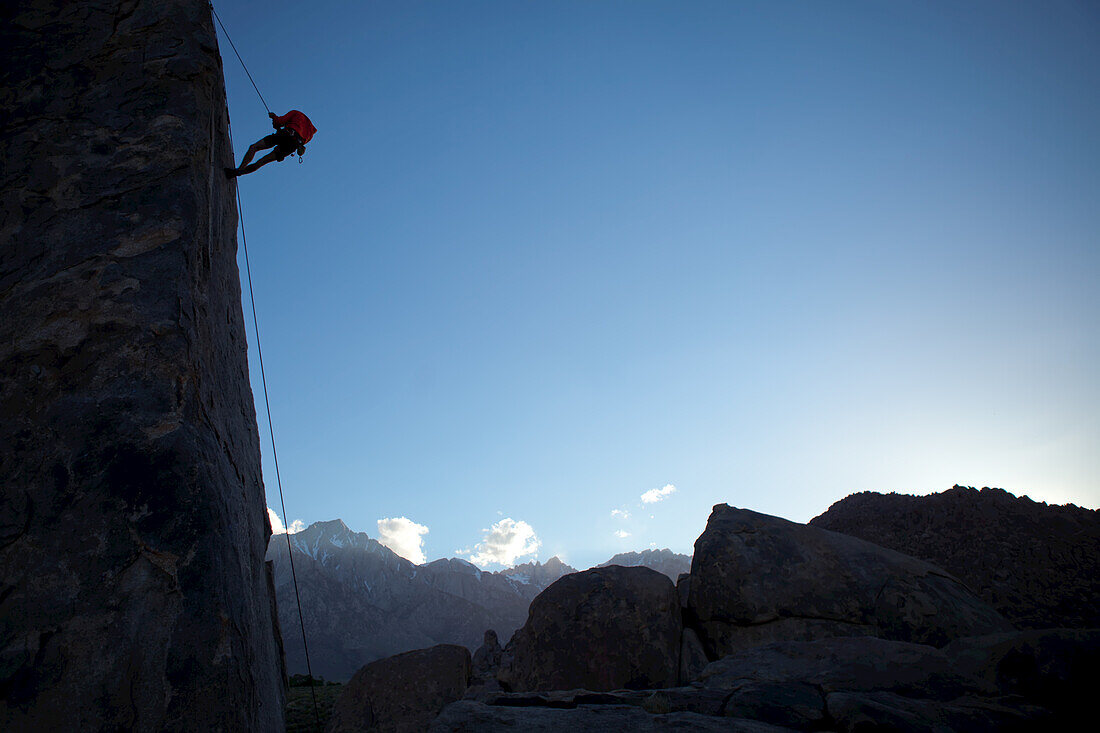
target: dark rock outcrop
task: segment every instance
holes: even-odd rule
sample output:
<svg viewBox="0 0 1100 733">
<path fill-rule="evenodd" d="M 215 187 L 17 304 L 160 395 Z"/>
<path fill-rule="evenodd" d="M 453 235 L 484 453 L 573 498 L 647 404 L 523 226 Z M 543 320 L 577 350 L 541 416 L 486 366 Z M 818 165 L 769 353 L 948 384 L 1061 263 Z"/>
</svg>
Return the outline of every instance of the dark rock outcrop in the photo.
<svg viewBox="0 0 1100 733">
<path fill-rule="evenodd" d="M 0 730 L 281 730 L 284 694 L 264 563 L 268 534 L 255 415 L 248 374 L 236 254 L 234 195 L 221 170 L 232 163 L 221 67 L 209 6 L 201 0 L 89 0 L 85 2 L 4 3 L 0 13 L 4 131 L 0 139 L 0 431 Z"/>
<path fill-rule="evenodd" d="M 1023 633 L 964 639 L 942 650 L 922 645 L 865 637 L 836 637 L 817 641 L 777 643 L 749 649 L 710 665 L 696 685 L 652 690 L 620 690 L 604 692 L 568 690 L 488 694 L 446 707 L 431 729 L 435 731 L 503 730 L 507 728 L 542 730 L 560 729 L 593 730 L 636 729 L 641 730 L 712 729 L 721 724 L 732 730 L 879 730 L 902 731 L 955 730 L 990 733 L 1008 730 L 1063 730 L 1081 719 L 1088 699 L 1084 691 L 1093 676 L 1094 639 L 1059 632 L 1037 644 Z M 979 672 L 1003 667 L 1015 650 L 1045 646 L 1048 651 L 1024 654 L 1027 659 L 1052 661 L 1048 653 L 1059 647 L 1073 663 L 1049 666 L 1039 662 L 1041 685 L 1020 685 L 1016 679 L 994 679 Z M 1060 682 L 1068 691 L 1056 699 L 1044 699 L 1039 689 L 1053 690 Z"/>
<path fill-rule="evenodd" d="M 500 667 L 502 651 L 496 632 L 492 630 L 487 630 L 484 635 L 484 642 L 475 652 L 472 659 L 473 671 L 473 676 L 479 678 L 495 678 L 496 674 Z"/>
<path fill-rule="evenodd" d="M 793 684 L 813 688 L 823 695 L 834 692 L 891 692 L 917 698 L 948 700 L 966 693 L 994 694 L 996 690 L 973 677 L 956 671 L 950 658 L 941 650 L 925 645 L 867 637 L 834 637 L 808 642 L 780 642 L 747 649 L 710 664 L 697 679 L 706 689 L 737 690 L 750 683 L 759 686 L 774 684 Z"/>
<path fill-rule="evenodd" d="M 773 641 L 809 640 L 833 636 L 867 635 L 939 646 L 959 637 L 1010 630 L 1011 625 L 952 576 L 930 564 L 849 536 L 722 504 L 715 507 L 703 534 L 696 542 L 689 589 L 688 612 L 710 658 L 715 659 L 748 647 Z"/>
<path fill-rule="evenodd" d="M 666 548 L 664 549 L 649 549 L 639 552 L 635 551 L 617 554 L 608 561 L 596 567 L 603 567 L 614 565 L 626 567 L 641 566 L 655 570 L 669 577 L 675 583 L 679 576 L 690 571 L 691 563 L 691 556 L 675 553 Z"/>
<path fill-rule="evenodd" d="M 439 560 L 419 566 L 401 557 L 366 534 L 350 530 L 340 519 L 315 523 L 290 537 L 315 675 L 338 681 L 349 679 L 364 664 L 399 653 L 443 643 L 459 644 L 473 651 L 482 643 L 486 628 L 509 635 L 524 623 L 530 601 L 551 581 L 573 570 L 553 557 L 545 563 L 529 563 L 496 573 L 483 571 L 461 559 Z M 289 570 L 287 536 L 277 536 L 270 543 L 268 557 L 274 562 L 281 623 L 288 629 L 298 629 L 297 608 Z M 286 633 L 287 665 L 291 673 L 305 673 L 306 667 L 300 633 Z"/>
<path fill-rule="evenodd" d="M 926 496 L 861 492 L 834 503 L 825 513 L 809 521 L 811 525 L 847 534 L 931 562 L 957 577 L 1014 624 L 1022 628 L 1100 628 L 1100 512 L 1071 505 L 1047 505 L 997 489 L 954 486 L 951 490 Z"/>
<path fill-rule="evenodd" d="M 1100 667 L 1100 629 L 1083 630 L 1049 629 L 968 638 L 954 641 L 943 649 L 958 671 L 983 681 L 1003 695 L 1017 696 L 1057 712 L 1060 720 L 1068 723 L 1091 718 L 1097 671 Z"/>
<path fill-rule="evenodd" d="M 943 649 L 870 637 L 836 637 L 809 642 L 774 643 L 749 649 L 709 665 L 695 685 L 661 689 L 596 692 L 576 689 L 514 693 L 491 693 L 446 707 L 432 727 L 432 731 L 531 730 L 717 730 L 762 730 L 913 731 L 958 730 L 973 733 L 996 733 L 1007 730 L 1066 730 L 1085 720 L 1100 631 L 1019 632 L 958 640 Z"/>
<path fill-rule="evenodd" d="M 840 692 L 827 695 L 827 712 L 832 730 L 848 733 L 860 733 L 864 731 L 890 731 L 894 733 L 923 733 L 927 731 L 958 731 L 1000 733 L 1007 731 L 1058 730 L 1049 711 L 1014 700 L 1004 700 L 964 697 L 947 702 L 918 699 L 887 692 L 847 693 Z"/>
<path fill-rule="evenodd" d="M 680 657 L 680 670 L 679 674 L 680 684 L 685 685 L 695 680 L 707 665 L 708 661 L 706 654 L 701 642 L 693 629 L 686 627 L 682 630 Z"/>
<path fill-rule="evenodd" d="M 328 733 L 362 733 L 370 731 L 385 731 L 389 733 L 418 733 L 425 730 L 445 706 L 462 698 L 470 681 L 471 663 L 469 651 L 458 645 L 438 645 L 430 648 L 408 652 L 370 663 L 358 671 L 346 685 L 335 705 L 327 729 Z"/>
<path fill-rule="evenodd" d="M 846 536 L 722 505 L 717 507 L 697 545 L 692 575 L 679 580 L 689 599 L 680 640 L 678 687 L 625 682 L 637 664 L 618 656 L 654 625 L 637 606 L 678 605 L 677 590 L 661 577 L 661 592 L 638 593 L 618 574 L 642 568 L 602 568 L 566 576 L 534 599 L 528 622 L 505 647 L 499 678 L 505 690 L 482 685 L 442 711 L 431 731 L 584 730 L 914 731 L 961 730 L 978 733 L 1070 729 L 1089 717 L 1090 692 L 1100 660 L 1100 630 L 1013 631 L 962 637 L 966 631 L 1009 628 L 1007 622 L 948 574 L 928 563 Z M 723 657 L 708 664 L 694 629 L 710 631 Z M 628 605 L 628 614 L 616 609 L 618 598 L 652 596 Z M 763 643 L 770 633 L 812 638 Z M 763 628 L 746 637 L 737 630 L 755 621 Z"/>
<path fill-rule="evenodd" d="M 532 601 L 526 625 L 516 632 L 509 644 L 498 678 L 507 689 L 522 690 L 583 688 L 597 691 L 624 688 L 654 688 L 675 685 L 679 672 L 681 614 L 674 586 L 666 576 L 647 568 L 609 566 L 563 576 Z"/>
</svg>

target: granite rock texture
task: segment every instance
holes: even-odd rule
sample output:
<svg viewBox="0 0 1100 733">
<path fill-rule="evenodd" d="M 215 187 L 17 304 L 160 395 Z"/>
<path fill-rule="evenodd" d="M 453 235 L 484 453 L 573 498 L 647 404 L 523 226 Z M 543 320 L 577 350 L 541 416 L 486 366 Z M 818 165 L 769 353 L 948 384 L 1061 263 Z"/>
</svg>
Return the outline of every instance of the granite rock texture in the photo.
<svg viewBox="0 0 1100 733">
<path fill-rule="evenodd" d="M 0 149 L 0 447 L 0 730 L 282 730 L 284 690 L 264 556 L 268 534 L 255 414 L 248 376 L 236 252 L 234 191 L 221 169 L 232 163 L 221 63 L 209 7 L 204 0 L 34 0 L 0 7 L 0 46 L 5 49 L 0 98 L 6 116 Z"/>
<path fill-rule="evenodd" d="M 703 534 L 696 540 L 685 616 L 698 633 L 710 660 L 753 646 L 774 641 L 805 641 L 833 636 L 868 636 L 940 646 L 960 637 L 1012 630 L 1011 624 L 948 573 L 928 563 L 849 536 L 722 504 L 715 507 Z"/>
<path fill-rule="evenodd" d="M 392 656 L 366 665 L 355 674 L 345 687 L 336 703 L 326 730 L 330 733 L 357 733 L 368 731 L 391 733 L 418 733 L 425 730 L 445 706 L 462 698 L 471 679 L 471 660 L 469 651 L 465 647 L 445 644 Z"/>
<path fill-rule="evenodd" d="M 637 689 L 673 686 L 678 680 L 682 624 L 679 604 L 674 585 L 668 577 L 650 568 L 609 566 L 567 575 L 556 581 L 532 601 L 527 623 L 515 633 L 503 655 L 498 678 L 510 690 L 565 689 L 577 687 L 598 691 L 625 688 Z"/>
<path fill-rule="evenodd" d="M 861 492 L 833 504 L 826 512 L 810 521 L 811 525 L 843 533 L 931 562 L 957 577 L 1019 628 L 1095 628 L 1100 626 L 1100 512 L 1072 505 L 1048 505 L 995 488 L 977 489 L 955 485 L 951 490 L 926 496 Z"/>
</svg>

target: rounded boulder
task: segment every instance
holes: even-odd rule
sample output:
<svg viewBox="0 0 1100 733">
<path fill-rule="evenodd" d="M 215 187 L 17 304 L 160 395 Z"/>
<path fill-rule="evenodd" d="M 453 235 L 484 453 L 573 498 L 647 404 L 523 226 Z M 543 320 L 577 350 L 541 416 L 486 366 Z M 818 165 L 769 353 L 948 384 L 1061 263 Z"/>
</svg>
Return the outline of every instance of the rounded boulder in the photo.
<svg viewBox="0 0 1100 733">
<path fill-rule="evenodd" d="M 595 691 L 662 688 L 677 685 L 682 621 L 676 589 L 667 576 L 645 567 L 606 566 L 564 576 L 533 599 L 526 624 L 513 635 L 498 677 L 505 687 L 518 691 L 582 688 Z"/>
</svg>

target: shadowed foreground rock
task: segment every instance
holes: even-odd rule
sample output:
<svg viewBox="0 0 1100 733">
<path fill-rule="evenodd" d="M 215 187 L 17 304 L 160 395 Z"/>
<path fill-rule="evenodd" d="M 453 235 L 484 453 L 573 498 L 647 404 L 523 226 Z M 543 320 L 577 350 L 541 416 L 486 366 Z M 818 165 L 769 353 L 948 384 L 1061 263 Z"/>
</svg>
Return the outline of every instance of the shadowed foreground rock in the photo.
<svg viewBox="0 0 1100 733">
<path fill-rule="evenodd" d="M 477 649 L 472 658 L 472 673 L 474 677 L 485 679 L 494 678 L 501 664 L 502 650 L 496 632 L 488 629 L 484 634 L 484 640 L 482 646 Z"/>
<path fill-rule="evenodd" d="M 209 7 L 205 0 L 87 0 L 83 2 L 5 2 L 0 10 L 4 133 L 0 138 L 0 605 L 0 730 L 277 730 L 283 727 L 283 686 L 263 558 L 268 534 L 254 407 L 249 382 L 237 265 L 233 190 L 221 170 L 232 162 L 220 60 Z"/>
<path fill-rule="evenodd" d="M 1093 718 L 1093 698 L 1100 661 L 1100 629 L 1083 630 L 1049 629 L 962 639 L 948 645 L 943 650 L 959 672 L 977 678 L 1003 695 L 1019 696 L 1033 703 L 1054 710 L 1065 722 Z"/>
<path fill-rule="evenodd" d="M 681 628 L 680 608 L 674 585 L 668 577 L 649 568 L 609 566 L 566 575 L 544 590 L 531 604 L 527 622 L 509 642 L 498 678 L 507 689 L 520 690 L 581 688 L 597 690 L 657 688 L 676 684 L 679 671 Z"/>
<path fill-rule="evenodd" d="M 961 639 L 943 649 L 870 637 L 835 637 L 815 641 L 775 643 L 752 648 L 710 664 L 695 685 L 662 689 L 597 692 L 576 689 L 486 694 L 448 706 L 434 722 L 431 731 L 569 730 L 574 731 L 649 730 L 867 731 L 1000 733 L 1004 731 L 1070 730 L 1088 717 L 1089 693 L 1100 648 L 1100 632 L 1054 630 L 1045 632 L 1019 632 Z"/>
<path fill-rule="evenodd" d="M 622 733 L 627 731 L 642 733 L 671 730 L 722 733 L 782 733 L 785 729 L 754 721 L 725 719 L 685 712 L 651 715 L 639 707 L 624 705 L 608 705 L 561 708 L 504 707 L 487 705 L 472 701 L 463 701 L 449 706 L 434 722 L 428 730 L 432 733 L 511 733 L 518 731 L 537 733 L 560 733 L 564 731 L 583 731 L 587 733 Z"/>
<path fill-rule="evenodd" d="M 808 640 L 833 636 L 875 636 L 896 640 L 941 645 L 959 637 L 1012 630 L 1009 623 L 956 579 L 929 563 L 841 534 L 722 504 L 715 507 L 702 534 L 696 542 L 688 595 L 688 612 L 711 659 L 769 641 Z"/>
<path fill-rule="evenodd" d="M 327 729 L 328 733 L 355 733 L 363 731 L 377 731 L 387 733 L 417 733 L 424 730 L 446 705 L 462 698 L 470 681 L 471 667 L 470 653 L 466 648 L 455 645 L 438 645 L 431 648 L 404 653 L 368 664 L 359 670 L 345 687 L 333 710 Z"/>
</svg>

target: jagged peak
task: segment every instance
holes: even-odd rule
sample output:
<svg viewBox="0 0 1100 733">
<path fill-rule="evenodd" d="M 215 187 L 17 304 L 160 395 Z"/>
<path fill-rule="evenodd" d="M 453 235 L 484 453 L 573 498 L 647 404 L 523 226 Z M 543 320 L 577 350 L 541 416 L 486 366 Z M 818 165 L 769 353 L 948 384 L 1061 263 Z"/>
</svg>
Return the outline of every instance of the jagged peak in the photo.
<svg viewBox="0 0 1100 733">
<path fill-rule="evenodd" d="M 353 532 L 342 519 L 337 518 L 330 520 L 324 520 L 315 522 L 309 525 L 308 529 L 316 529 L 320 531 L 328 533 L 345 532 Z"/>
</svg>

